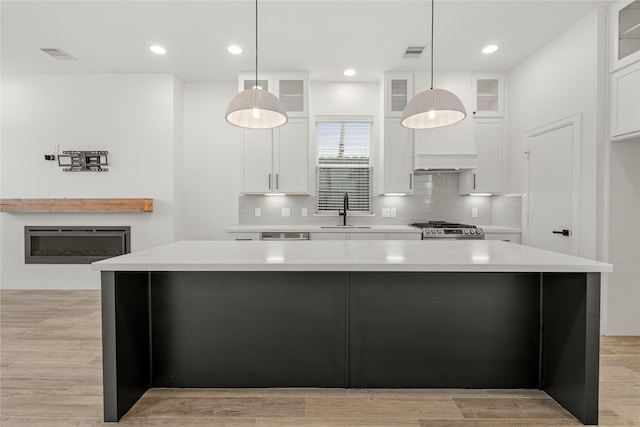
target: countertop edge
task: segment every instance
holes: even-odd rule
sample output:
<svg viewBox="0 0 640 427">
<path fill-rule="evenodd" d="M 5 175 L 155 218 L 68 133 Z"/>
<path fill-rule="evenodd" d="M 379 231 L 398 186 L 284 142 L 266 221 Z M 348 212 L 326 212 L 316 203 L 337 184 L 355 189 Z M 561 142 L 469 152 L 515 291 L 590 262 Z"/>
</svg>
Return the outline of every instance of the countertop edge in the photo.
<svg viewBox="0 0 640 427">
<path fill-rule="evenodd" d="M 137 265 L 127 264 L 93 264 L 91 269 L 95 271 L 150 271 L 154 272 L 173 271 L 274 271 L 286 272 L 303 271 L 366 272 L 492 272 L 496 273 L 507 272 L 532 273 L 604 273 L 614 271 L 610 264 L 599 266 L 565 266 L 529 265 L 525 267 L 518 265 L 408 265 L 385 265 L 377 264 L 373 265 L 359 264 L 355 265 L 339 264 L 295 264 L 279 265 L 257 264 L 203 264 L 199 263 L 189 264 L 182 263 L 174 264 L 167 263 L 157 264 L 141 264 Z"/>
</svg>

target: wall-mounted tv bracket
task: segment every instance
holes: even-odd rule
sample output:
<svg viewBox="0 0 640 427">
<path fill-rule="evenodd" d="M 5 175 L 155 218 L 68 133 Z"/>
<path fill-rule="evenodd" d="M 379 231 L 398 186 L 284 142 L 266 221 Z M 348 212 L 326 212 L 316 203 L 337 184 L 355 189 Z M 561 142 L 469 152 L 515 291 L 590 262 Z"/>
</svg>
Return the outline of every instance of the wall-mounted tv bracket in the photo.
<svg viewBox="0 0 640 427">
<path fill-rule="evenodd" d="M 64 167 L 63 171 L 68 172 L 104 172 L 108 171 L 108 168 L 104 168 L 108 163 L 107 157 L 108 151 L 63 151 L 63 154 L 58 155 L 58 162 L 59 166 Z"/>
</svg>

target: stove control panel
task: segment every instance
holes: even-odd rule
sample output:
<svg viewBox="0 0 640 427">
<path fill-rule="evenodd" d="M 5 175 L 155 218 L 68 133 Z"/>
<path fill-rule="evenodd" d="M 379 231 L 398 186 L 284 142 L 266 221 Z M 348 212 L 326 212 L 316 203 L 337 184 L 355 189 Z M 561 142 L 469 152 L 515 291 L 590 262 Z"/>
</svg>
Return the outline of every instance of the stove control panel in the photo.
<svg viewBox="0 0 640 427">
<path fill-rule="evenodd" d="M 422 232 L 423 240 L 428 239 L 442 238 L 459 239 L 484 239 L 484 231 L 480 228 L 423 228 Z"/>
</svg>

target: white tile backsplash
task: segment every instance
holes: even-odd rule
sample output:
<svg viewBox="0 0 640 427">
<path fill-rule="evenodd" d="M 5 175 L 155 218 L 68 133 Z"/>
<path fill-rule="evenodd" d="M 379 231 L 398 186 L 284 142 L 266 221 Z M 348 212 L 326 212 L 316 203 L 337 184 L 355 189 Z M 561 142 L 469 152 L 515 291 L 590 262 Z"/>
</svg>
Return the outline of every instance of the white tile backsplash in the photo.
<svg viewBox="0 0 640 427">
<path fill-rule="evenodd" d="M 349 215 L 348 224 L 363 225 L 397 225 L 437 220 L 482 225 L 501 225 L 513 227 L 520 227 L 520 197 L 510 197 L 498 196 L 490 197 L 458 195 L 458 173 L 440 173 L 430 174 L 422 173 L 415 175 L 414 195 L 404 196 L 373 196 L 373 216 L 363 216 Z M 314 225 L 337 224 L 342 221 L 342 217 L 332 216 L 314 215 L 316 211 L 316 198 L 312 196 L 278 196 L 244 195 L 239 197 L 239 225 L 264 225 L 307 224 Z M 382 217 L 382 208 L 396 208 L 396 217 Z M 282 217 L 282 208 L 290 208 L 290 217 Z M 255 217 L 255 208 L 261 208 L 261 217 Z M 471 212 L 474 208 L 478 210 L 478 216 L 474 219 Z M 307 208 L 308 216 L 302 216 L 302 208 Z"/>
</svg>

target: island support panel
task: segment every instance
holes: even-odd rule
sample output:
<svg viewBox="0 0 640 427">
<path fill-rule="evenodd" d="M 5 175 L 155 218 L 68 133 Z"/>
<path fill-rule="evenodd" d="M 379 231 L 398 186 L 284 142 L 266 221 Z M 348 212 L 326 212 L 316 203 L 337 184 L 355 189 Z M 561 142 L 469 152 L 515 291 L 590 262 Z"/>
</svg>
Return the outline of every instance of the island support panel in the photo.
<svg viewBox="0 0 640 427">
<path fill-rule="evenodd" d="M 206 272 L 106 272 L 102 273 L 104 396 L 104 421 L 118 421 L 150 387 L 266 387 L 511 388 L 541 388 L 585 424 L 598 424 L 599 273 L 546 273 L 388 272 Z"/>
<path fill-rule="evenodd" d="M 149 272 L 113 272 L 103 271 L 101 276 L 103 360 L 104 421 L 117 421 L 130 409 L 151 385 L 151 367 L 149 315 Z"/>
<path fill-rule="evenodd" d="M 542 389 L 583 423 L 593 425 L 598 424 L 599 349 L 600 329 L 600 273 L 542 273 L 543 289 L 543 324 Z"/>
</svg>

